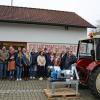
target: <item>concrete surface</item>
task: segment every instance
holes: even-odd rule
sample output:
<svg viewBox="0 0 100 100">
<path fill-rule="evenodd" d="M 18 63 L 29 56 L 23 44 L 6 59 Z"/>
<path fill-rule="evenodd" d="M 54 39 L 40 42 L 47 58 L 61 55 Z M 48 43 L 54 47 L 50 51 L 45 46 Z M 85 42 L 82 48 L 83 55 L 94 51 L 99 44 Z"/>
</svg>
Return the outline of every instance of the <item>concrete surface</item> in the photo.
<svg viewBox="0 0 100 100">
<path fill-rule="evenodd" d="M 33 80 L 25 81 L 24 80 L 20 81 L 16 81 L 2 80 L 4 81 L 0 81 L 0 100 L 47 100 L 47 98 L 44 93 L 43 90 L 44 89 L 45 89 L 47 85 L 46 86 L 47 81 L 45 80 L 41 81 L 37 80 Z M 99 99 L 94 98 L 93 95 L 91 95 L 90 91 L 87 89 L 79 89 L 79 91 L 81 95 L 80 99 L 77 100 L 98 100 Z M 73 100 L 73 99 L 68 99 L 66 98 L 67 99 L 62 98 L 64 99 L 60 98 L 56 98 L 56 100 Z M 75 100 L 77 99 L 74 99 L 74 100 Z"/>
</svg>

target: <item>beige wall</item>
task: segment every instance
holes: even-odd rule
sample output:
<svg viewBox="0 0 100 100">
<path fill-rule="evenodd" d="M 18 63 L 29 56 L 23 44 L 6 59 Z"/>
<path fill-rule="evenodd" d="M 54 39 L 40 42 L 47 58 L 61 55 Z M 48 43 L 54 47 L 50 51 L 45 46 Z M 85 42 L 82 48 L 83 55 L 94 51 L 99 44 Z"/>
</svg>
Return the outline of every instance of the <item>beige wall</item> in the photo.
<svg viewBox="0 0 100 100">
<path fill-rule="evenodd" d="M 85 27 L 84 29 L 80 28 L 70 28 L 67 30 L 66 31 L 64 27 L 49 26 L 43 25 L 36 25 L 22 24 L 6 23 L 0 23 L 0 41 L 13 41 L 28 42 L 42 42 L 46 43 L 44 42 L 49 43 L 64 43 L 77 44 L 78 40 L 81 38 L 86 38 L 87 34 Z"/>
</svg>

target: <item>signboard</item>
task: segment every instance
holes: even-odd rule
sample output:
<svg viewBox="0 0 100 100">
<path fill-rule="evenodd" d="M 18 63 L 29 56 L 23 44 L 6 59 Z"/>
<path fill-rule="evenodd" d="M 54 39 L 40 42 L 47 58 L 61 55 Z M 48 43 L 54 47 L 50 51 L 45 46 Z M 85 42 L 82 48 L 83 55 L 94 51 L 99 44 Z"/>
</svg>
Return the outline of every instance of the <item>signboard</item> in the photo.
<svg viewBox="0 0 100 100">
<path fill-rule="evenodd" d="M 65 43 L 67 44 L 60 43 L 62 44 L 50 43 L 34 43 L 30 42 L 28 43 L 27 44 L 27 49 L 31 51 L 33 47 L 34 48 L 37 50 L 39 48 L 48 48 L 54 50 L 56 50 L 60 53 L 65 50 L 66 50 L 67 46 L 68 47 L 72 50 L 75 55 L 77 51 L 77 44 L 69 44 Z"/>
</svg>

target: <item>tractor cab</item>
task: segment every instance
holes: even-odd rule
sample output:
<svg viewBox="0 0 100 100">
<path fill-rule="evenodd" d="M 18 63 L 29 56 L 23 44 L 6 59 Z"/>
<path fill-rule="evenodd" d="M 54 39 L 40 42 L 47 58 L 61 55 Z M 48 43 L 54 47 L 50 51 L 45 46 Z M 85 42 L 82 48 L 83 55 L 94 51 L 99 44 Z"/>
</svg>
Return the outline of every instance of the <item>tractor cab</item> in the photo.
<svg viewBox="0 0 100 100">
<path fill-rule="evenodd" d="M 92 38 L 81 40 L 80 39 L 78 43 L 77 54 L 77 59 L 76 68 L 77 68 L 80 80 L 80 84 L 82 85 L 89 86 L 90 89 L 95 96 L 100 98 L 100 37 L 99 38 L 95 37 L 95 39 L 93 36 Z M 99 34 L 100 35 L 100 31 Z"/>
<path fill-rule="evenodd" d="M 89 64 L 95 61 L 95 62 L 99 62 L 100 60 L 100 38 L 89 38 L 91 39 L 80 40 L 78 44 L 77 55 L 78 60 L 77 63 L 78 66 L 86 68 Z"/>
<path fill-rule="evenodd" d="M 94 44 L 94 40 L 92 39 L 86 39 L 84 40 L 80 40 L 78 44 L 77 55 L 77 60 L 78 58 L 77 65 L 78 66 L 84 68 L 89 65 L 89 63 L 93 62 L 94 58 L 95 60 L 95 55 Z M 93 55 L 90 54 L 93 53 Z"/>
<path fill-rule="evenodd" d="M 96 58 L 94 60 L 100 61 L 100 38 L 91 38 L 93 39 L 89 39 L 81 40 L 79 41 L 78 46 L 77 55 L 78 59 L 81 58 L 85 58 L 83 57 L 88 58 L 92 58 L 90 57 Z"/>
</svg>

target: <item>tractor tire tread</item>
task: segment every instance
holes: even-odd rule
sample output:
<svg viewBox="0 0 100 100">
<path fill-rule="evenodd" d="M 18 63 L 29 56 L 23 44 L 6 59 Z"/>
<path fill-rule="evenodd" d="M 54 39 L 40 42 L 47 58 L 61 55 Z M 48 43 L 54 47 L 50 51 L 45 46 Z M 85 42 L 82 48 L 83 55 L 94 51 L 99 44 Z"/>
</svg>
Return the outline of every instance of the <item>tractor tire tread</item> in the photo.
<svg viewBox="0 0 100 100">
<path fill-rule="evenodd" d="M 100 92 L 99 94 L 96 88 L 96 79 L 97 75 L 100 71 L 100 67 L 98 67 L 98 68 L 94 70 L 91 74 L 89 78 L 89 87 L 91 91 L 91 92 L 94 96 L 98 98 L 99 97 L 100 99 Z M 95 85 L 94 86 L 94 84 L 95 84 Z"/>
</svg>

